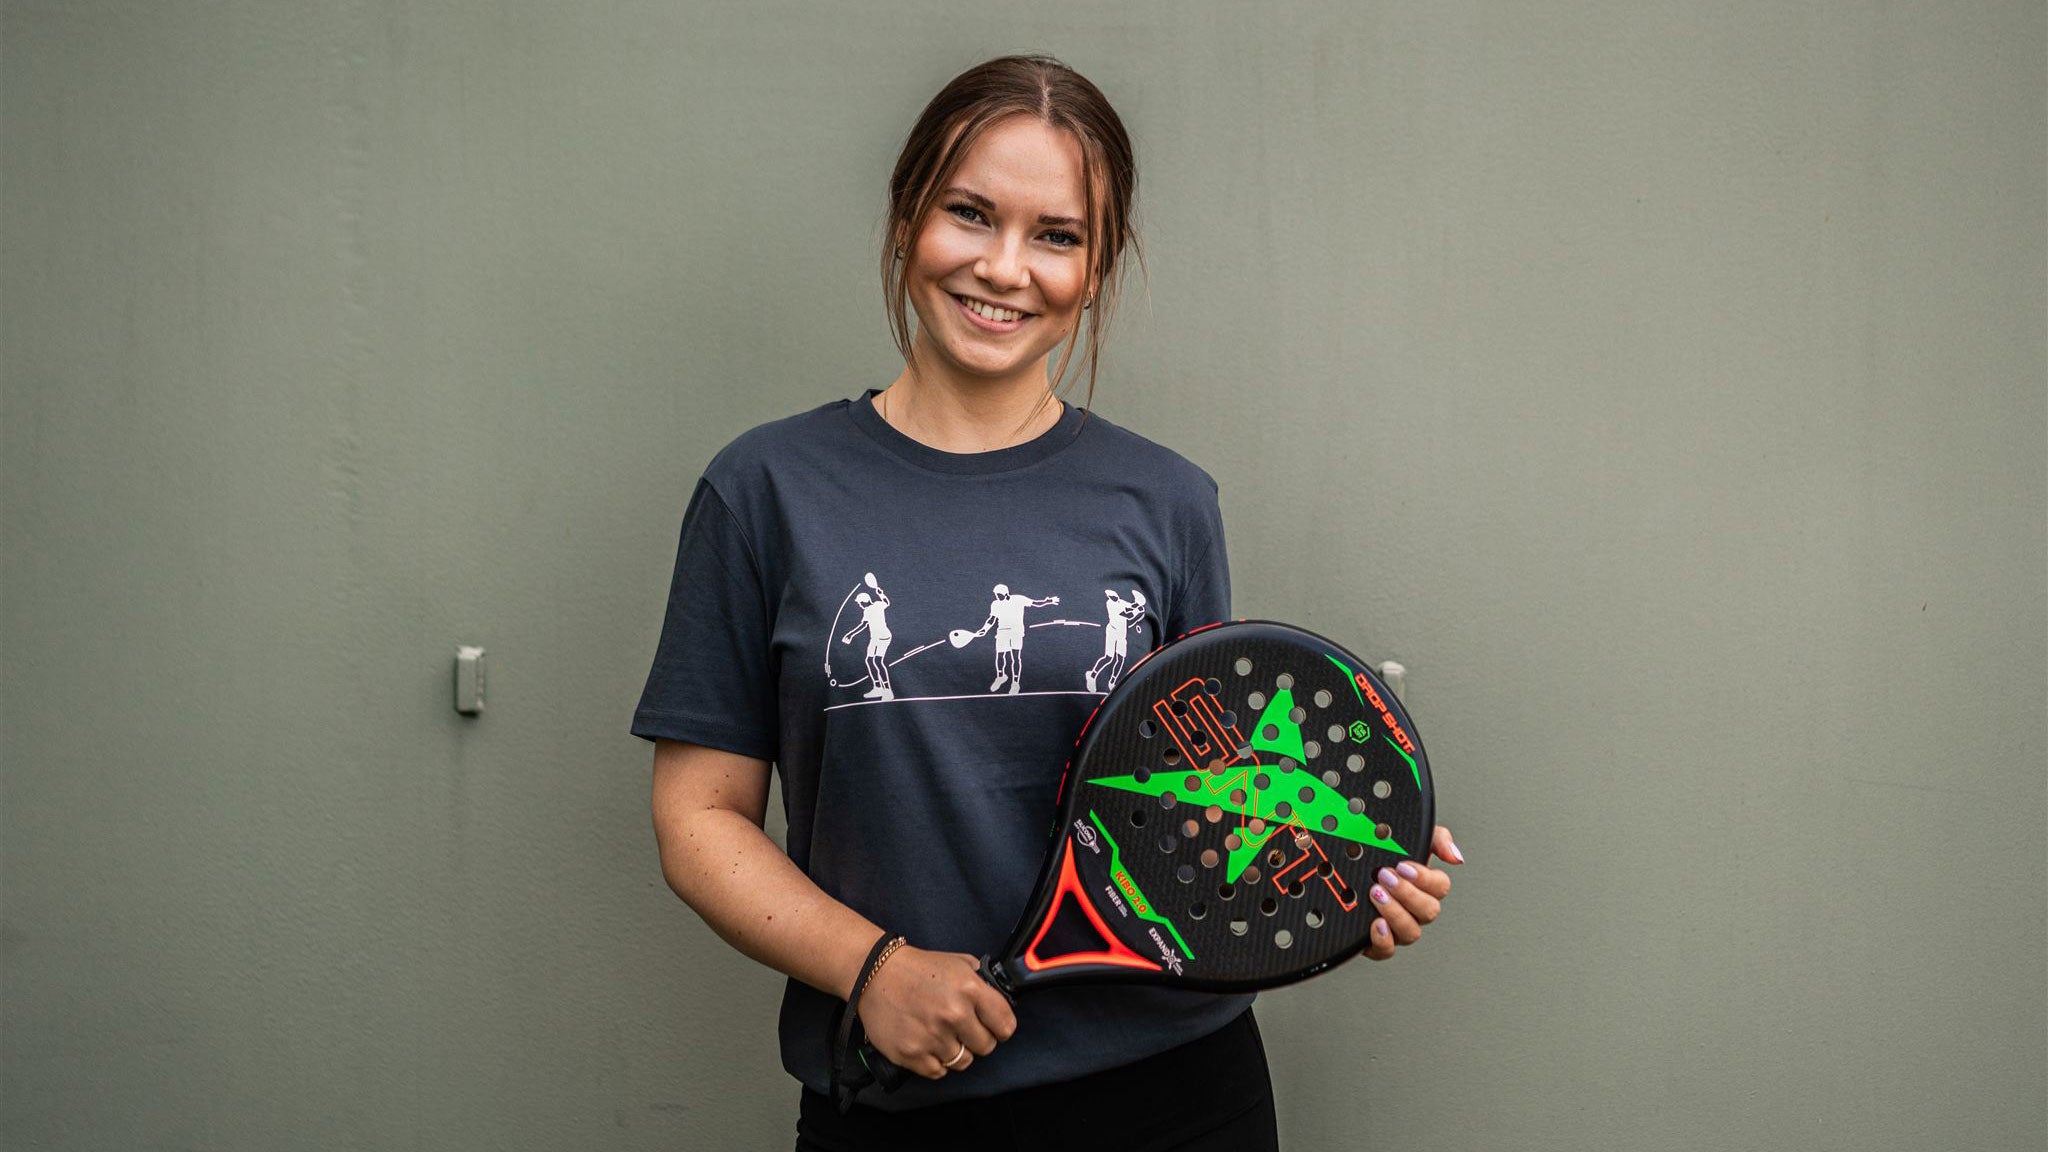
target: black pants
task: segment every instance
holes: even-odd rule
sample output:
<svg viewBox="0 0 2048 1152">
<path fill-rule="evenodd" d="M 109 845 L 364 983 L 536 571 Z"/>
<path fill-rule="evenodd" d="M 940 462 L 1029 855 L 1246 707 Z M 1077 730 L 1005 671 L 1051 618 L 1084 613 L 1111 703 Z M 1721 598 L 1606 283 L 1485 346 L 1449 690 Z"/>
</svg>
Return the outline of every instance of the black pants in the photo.
<svg viewBox="0 0 2048 1152">
<path fill-rule="evenodd" d="M 842 1117 L 827 1097 L 806 1087 L 802 1090 L 796 1152 L 911 1152 L 915 1150 L 1033 1152 L 1108 1150 L 1127 1152 L 1278 1152 L 1276 1120 L 1265 1052 L 1250 1008 L 1214 1033 L 1137 1062 L 1074 1079 L 987 1097 L 892 1113 L 858 1103 Z"/>
</svg>

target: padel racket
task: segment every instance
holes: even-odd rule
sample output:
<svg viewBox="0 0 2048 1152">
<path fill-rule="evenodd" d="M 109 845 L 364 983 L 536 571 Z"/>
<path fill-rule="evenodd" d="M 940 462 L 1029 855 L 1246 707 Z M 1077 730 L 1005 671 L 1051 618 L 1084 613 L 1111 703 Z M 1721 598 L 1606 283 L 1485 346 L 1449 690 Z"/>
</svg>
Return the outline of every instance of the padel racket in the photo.
<svg viewBox="0 0 2048 1152">
<path fill-rule="evenodd" d="M 1378 913 L 1365 897 L 1379 868 L 1407 860 L 1426 863 L 1434 827 L 1433 785 L 1421 740 L 1401 704 L 1361 659 L 1320 635 L 1275 621 L 1239 620 L 1199 628 L 1149 653 L 1125 675 L 1084 724 L 1062 779 L 1051 840 L 1035 893 L 1004 949 L 981 962 L 981 973 L 1006 996 L 1067 982 L 1141 982 L 1225 993 L 1264 989 L 1307 979 L 1361 952 Z M 858 1054 L 886 1090 L 908 1077 L 863 1040 Z"/>
</svg>

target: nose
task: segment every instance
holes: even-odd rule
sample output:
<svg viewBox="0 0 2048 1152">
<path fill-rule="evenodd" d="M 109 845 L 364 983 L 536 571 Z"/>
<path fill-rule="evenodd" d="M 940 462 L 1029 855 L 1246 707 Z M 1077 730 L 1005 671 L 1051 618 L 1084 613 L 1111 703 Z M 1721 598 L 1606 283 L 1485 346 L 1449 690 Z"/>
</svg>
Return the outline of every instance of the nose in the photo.
<svg viewBox="0 0 2048 1152">
<path fill-rule="evenodd" d="M 984 253 L 975 268 L 976 275 L 999 291 L 1017 291 L 1029 285 L 1029 272 L 1023 257 L 1023 239 L 1012 235 L 992 234 Z"/>
</svg>

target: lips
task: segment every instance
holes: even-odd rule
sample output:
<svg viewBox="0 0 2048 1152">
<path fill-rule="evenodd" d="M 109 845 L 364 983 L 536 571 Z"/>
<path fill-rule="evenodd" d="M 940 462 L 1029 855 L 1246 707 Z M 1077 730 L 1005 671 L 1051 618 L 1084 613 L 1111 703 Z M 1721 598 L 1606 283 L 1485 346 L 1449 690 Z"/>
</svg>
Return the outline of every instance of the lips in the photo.
<svg viewBox="0 0 2048 1152">
<path fill-rule="evenodd" d="M 1008 333 L 1016 331 L 1025 323 L 1034 318 L 1034 314 L 1026 313 L 1017 320 L 1004 322 L 992 321 L 978 314 L 966 304 L 962 302 L 963 298 L 954 295 L 956 306 L 969 322 L 983 330 L 995 333 Z"/>
</svg>

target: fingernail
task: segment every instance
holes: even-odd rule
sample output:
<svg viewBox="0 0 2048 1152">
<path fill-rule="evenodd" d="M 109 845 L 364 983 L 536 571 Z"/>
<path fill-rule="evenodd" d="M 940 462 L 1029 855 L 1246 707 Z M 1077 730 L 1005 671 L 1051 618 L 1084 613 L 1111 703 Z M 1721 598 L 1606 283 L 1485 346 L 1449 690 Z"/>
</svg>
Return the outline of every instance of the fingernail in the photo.
<svg viewBox="0 0 2048 1152">
<path fill-rule="evenodd" d="M 1372 887 L 1370 894 L 1374 902 L 1383 905 L 1387 904 L 1390 900 L 1390 895 L 1381 887 L 1377 885 Z"/>
<path fill-rule="evenodd" d="M 1410 880 L 1415 879 L 1418 875 L 1418 871 L 1415 866 L 1411 863 L 1403 861 L 1396 866 L 1396 871 L 1403 877 Z"/>
<path fill-rule="evenodd" d="M 1383 920 L 1375 920 L 1373 927 L 1373 934 L 1383 939 L 1388 936 L 1389 930 L 1387 923 Z"/>
<path fill-rule="evenodd" d="M 1389 869 L 1383 867 L 1377 871 L 1377 877 L 1383 886 L 1390 890 L 1399 886 L 1399 878 Z"/>
<path fill-rule="evenodd" d="M 1462 852 L 1456 844 L 1454 840 L 1447 835 L 1446 840 L 1451 853 L 1451 857 L 1455 863 L 1463 863 Z"/>
</svg>

